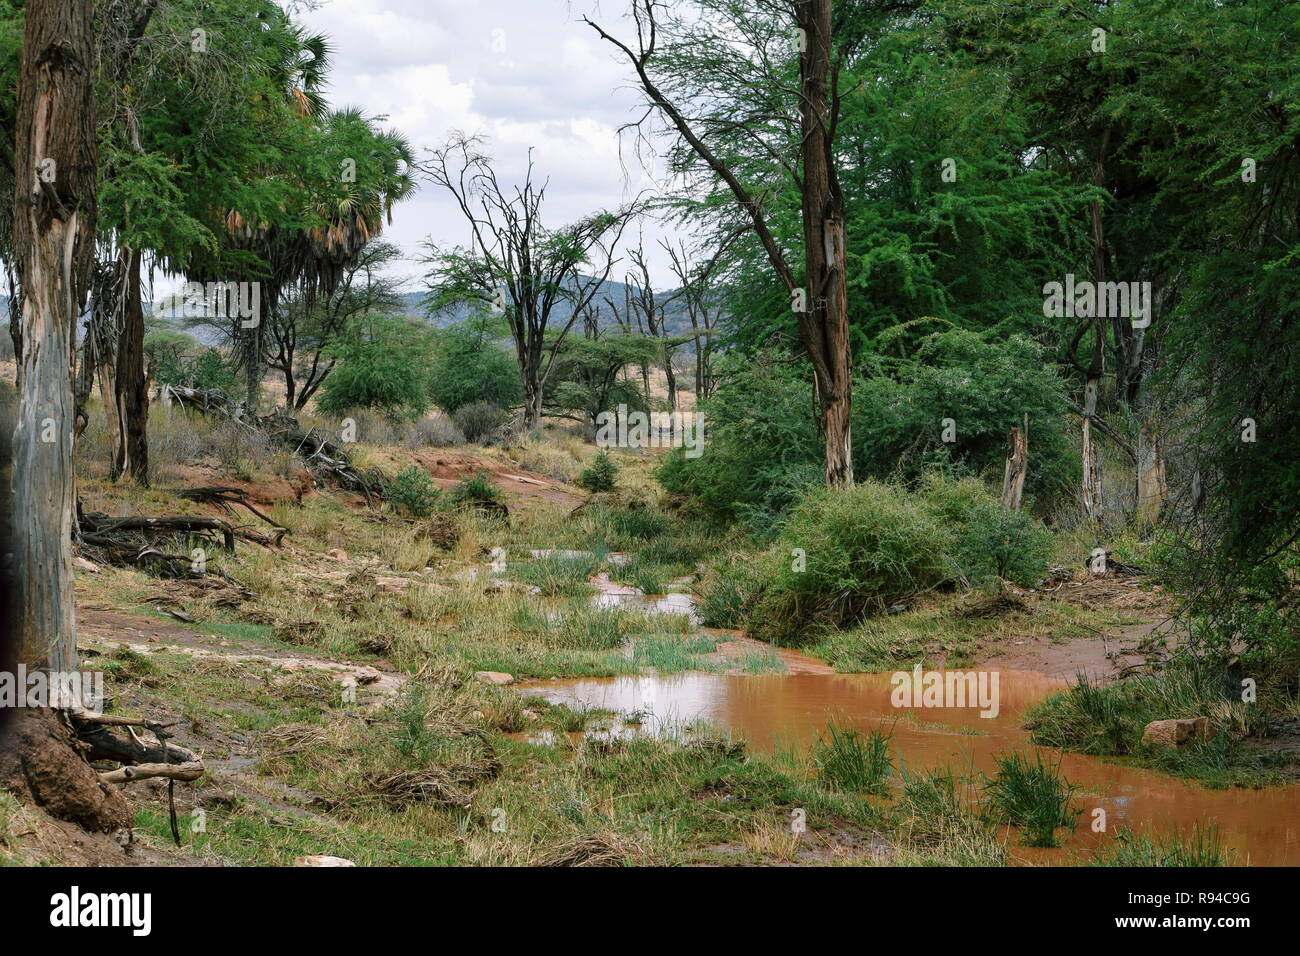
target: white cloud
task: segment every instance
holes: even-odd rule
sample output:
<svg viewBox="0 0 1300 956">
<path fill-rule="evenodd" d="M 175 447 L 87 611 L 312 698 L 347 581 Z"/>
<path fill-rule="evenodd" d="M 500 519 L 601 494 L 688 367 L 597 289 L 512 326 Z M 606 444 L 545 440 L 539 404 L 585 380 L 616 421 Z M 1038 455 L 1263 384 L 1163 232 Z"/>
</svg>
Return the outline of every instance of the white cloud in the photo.
<svg viewBox="0 0 1300 956">
<path fill-rule="evenodd" d="M 536 176 L 548 179 L 546 221 L 552 225 L 568 222 L 597 209 L 618 206 L 650 185 L 632 156 L 620 160 L 616 128 L 637 115 L 638 96 L 630 89 L 627 69 L 580 19 L 582 3 L 559 0 L 335 0 L 300 17 L 310 29 L 329 35 L 335 53 L 329 95 L 332 106 L 355 105 L 372 114 L 382 114 L 409 139 L 418 154 L 443 142 L 451 129 L 485 133 L 501 179 L 507 182 L 522 176 L 532 146 Z M 427 236 L 445 244 L 465 241 L 466 230 L 451 202 L 426 183 L 415 197 L 397 207 L 385 235 L 401 247 L 411 261 L 409 273 L 418 276 L 420 245 Z M 648 251 L 661 230 L 649 225 L 645 230 Z M 656 280 L 667 282 L 666 268 L 656 268 Z"/>
</svg>

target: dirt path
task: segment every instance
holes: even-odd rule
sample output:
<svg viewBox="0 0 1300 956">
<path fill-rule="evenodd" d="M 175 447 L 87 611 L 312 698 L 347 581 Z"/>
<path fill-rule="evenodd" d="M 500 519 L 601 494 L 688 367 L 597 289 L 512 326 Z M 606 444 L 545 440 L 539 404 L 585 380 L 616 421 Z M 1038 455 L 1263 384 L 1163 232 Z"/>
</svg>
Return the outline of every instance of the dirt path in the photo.
<svg viewBox="0 0 1300 956">
<path fill-rule="evenodd" d="M 109 653 L 118 648 L 125 648 L 140 654 L 163 653 L 183 654 L 197 658 L 222 659 L 239 663 L 272 668 L 283 673 L 286 679 L 294 673 L 313 671 L 328 674 L 343 687 L 354 686 L 357 702 L 371 706 L 377 706 L 398 693 L 407 680 L 407 676 L 372 666 L 301 655 L 289 650 L 265 647 L 248 641 L 231 640 L 219 636 L 174 625 L 142 615 L 88 607 L 78 609 L 78 641 L 87 650 Z"/>
</svg>

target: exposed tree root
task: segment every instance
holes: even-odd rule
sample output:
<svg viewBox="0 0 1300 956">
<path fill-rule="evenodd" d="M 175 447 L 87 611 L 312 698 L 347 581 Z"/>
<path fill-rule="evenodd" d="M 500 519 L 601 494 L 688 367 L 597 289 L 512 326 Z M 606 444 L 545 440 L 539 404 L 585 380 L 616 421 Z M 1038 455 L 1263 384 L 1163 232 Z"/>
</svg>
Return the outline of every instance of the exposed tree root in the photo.
<svg viewBox="0 0 1300 956">
<path fill-rule="evenodd" d="M 271 526 L 272 530 L 265 535 L 236 525 L 233 532 L 238 536 L 269 547 L 279 547 L 288 530 L 248 502 L 247 492 L 243 488 L 219 486 L 204 486 L 202 487 L 175 489 L 169 492 L 177 497 L 198 502 L 216 505 L 228 513 L 233 513 L 232 505 L 238 504 Z"/>
</svg>

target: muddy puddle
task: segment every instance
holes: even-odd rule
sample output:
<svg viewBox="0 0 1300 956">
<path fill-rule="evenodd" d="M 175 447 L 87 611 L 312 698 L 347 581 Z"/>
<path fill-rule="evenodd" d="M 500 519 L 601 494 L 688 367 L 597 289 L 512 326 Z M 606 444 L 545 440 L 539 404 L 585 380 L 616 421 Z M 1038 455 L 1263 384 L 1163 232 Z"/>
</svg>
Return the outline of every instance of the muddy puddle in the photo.
<svg viewBox="0 0 1300 956">
<path fill-rule="evenodd" d="M 745 739 L 754 749 L 806 748 L 831 720 L 863 730 L 882 728 L 892 732 L 891 752 L 896 766 L 910 773 L 945 767 L 959 774 L 996 771 L 996 755 L 1011 750 L 1044 750 L 1045 756 L 1060 760 L 1062 774 L 1077 787 L 1074 806 L 1084 809 L 1075 831 L 1060 849 L 1018 847 L 1014 832 L 1008 841 L 1017 862 L 1045 864 L 1076 862 L 1110 836 L 1090 830 L 1095 808 L 1104 808 L 1109 835 L 1122 827 L 1164 835 L 1190 833 L 1194 825 L 1216 824 L 1237 865 L 1300 865 L 1300 786 L 1215 790 L 1126 764 L 1033 747 L 1020 719 L 1026 707 L 1067 686 L 1064 679 L 1029 670 L 999 670 L 998 714 L 985 718 L 977 707 L 893 707 L 891 674 L 837 674 L 805 657 L 811 668 L 787 667 L 787 674 L 753 675 L 689 672 L 667 675 L 548 681 L 522 685 L 519 691 L 578 709 L 597 708 L 632 718 L 614 722 L 611 733 L 677 732 L 699 721 Z M 615 597 L 607 580 L 596 598 L 647 607 L 673 597 L 672 613 L 693 612 L 690 594 L 647 597 L 636 592 Z M 737 633 L 735 640 L 757 643 Z"/>
</svg>

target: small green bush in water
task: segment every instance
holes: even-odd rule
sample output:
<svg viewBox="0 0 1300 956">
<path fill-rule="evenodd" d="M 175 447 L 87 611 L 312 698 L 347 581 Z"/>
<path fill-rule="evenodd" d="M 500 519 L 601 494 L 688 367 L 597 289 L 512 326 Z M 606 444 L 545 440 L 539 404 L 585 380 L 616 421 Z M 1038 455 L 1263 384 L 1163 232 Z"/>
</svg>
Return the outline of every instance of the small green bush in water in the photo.
<svg viewBox="0 0 1300 956">
<path fill-rule="evenodd" d="M 386 496 L 388 504 L 393 510 L 411 517 L 427 517 L 436 510 L 441 494 L 430 476 L 423 469 L 413 466 L 400 471 L 389 483 Z"/>
<path fill-rule="evenodd" d="M 607 451 L 601 450 L 594 459 L 591 466 L 583 470 L 577 478 L 577 484 L 588 491 L 595 493 L 613 491 L 616 486 L 618 466 L 610 457 Z"/>
<path fill-rule="evenodd" d="M 1042 847 L 1057 846 L 1056 828 L 1073 827 L 1079 812 L 1070 806 L 1076 788 L 1060 775 L 1059 764 L 1046 763 L 1041 752 L 1037 752 L 1033 760 L 1019 752 L 998 756 L 998 772 L 986 785 L 990 814 L 996 819 L 1022 828 L 1027 845 Z"/>
</svg>

